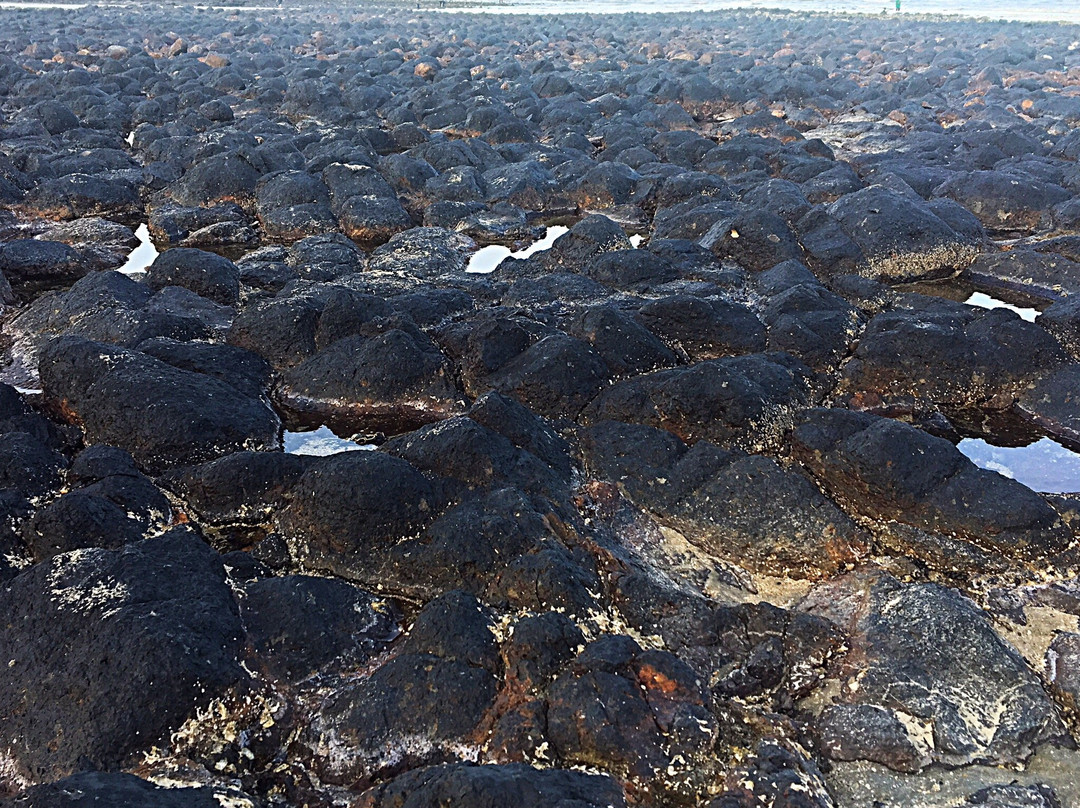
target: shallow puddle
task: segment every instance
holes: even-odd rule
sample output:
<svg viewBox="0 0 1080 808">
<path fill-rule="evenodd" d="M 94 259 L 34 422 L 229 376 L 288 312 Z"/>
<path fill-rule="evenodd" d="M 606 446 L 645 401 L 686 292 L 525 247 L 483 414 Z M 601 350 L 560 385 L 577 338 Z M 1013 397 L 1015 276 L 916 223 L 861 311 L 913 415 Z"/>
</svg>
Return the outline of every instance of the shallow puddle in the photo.
<svg viewBox="0 0 1080 808">
<path fill-rule="evenodd" d="M 998 472 L 1027 486 L 1036 491 L 1044 493 L 1080 493 L 1080 454 L 1068 449 L 1049 438 L 1044 437 L 1026 446 L 1020 447 L 1010 447 L 996 446 L 981 439 L 967 438 L 960 441 L 958 445 L 959 450 L 980 467 Z"/>
<path fill-rule="evenodd" d="M 284 452 L 299 455 L 325 456 L 347 451 L 370 450 L 377 448 L 374 444 L 359 444 L 353 441 L 339 437 L 326 426 L 322 426 L 312 431 L 298 432 L 284 431 Z"/>
<path fill-rule="evenodd" d="M 1008 309 L 1016 313 L 1023 319 L 1032 323 L 1040 313 L 1037 309 L 1016 306 L 981 292 L 973 292 L 969 298 L 964 301 L 967 305 L 986 309 L 1003 308 Z"/>
<path fill-rule="evenodd" d="M 481 248 L 471 257 L 465 272 L 477 274 L 488 274 L 494 271 L 502 261 L 509 257 L 521 259 L 526 258 L 536 253 L 549 249 L 557 238 L 567 232 L 569 228 L 562 226 L 552 226 L 547 228 L 544 237 L 525 248 L 515 252 L 502 245 L 492 245 Z"/>
<path fill-rule="evenodd" d="M 129 253 L 126 263 L 116 271 L 129 275 L 143 274 L 159 254 L 152 241 L 146 224 L 142 224 L 137 229 L 135 234 L 141 243 Z"/>
</svg>

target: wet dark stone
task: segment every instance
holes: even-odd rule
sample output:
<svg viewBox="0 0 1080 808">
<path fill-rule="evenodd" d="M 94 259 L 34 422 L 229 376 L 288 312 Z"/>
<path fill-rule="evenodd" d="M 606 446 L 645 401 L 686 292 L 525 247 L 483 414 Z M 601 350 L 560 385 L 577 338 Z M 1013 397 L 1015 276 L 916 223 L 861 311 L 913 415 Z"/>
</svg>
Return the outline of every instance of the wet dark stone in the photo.
<svg viewBox="0 0 1080 808">
<path fill-rule="evenodd" d="M 425 336 L 398 329 L 393 329 L 374 337 L 359 335 L 338 340 L 286 372 L 275 392 L 277 402 L 305 422 L 332 423 L 353 431 L 368 430 L 395 434 L 462 412 L 465 407 L 451 379 L 445 357 Z"/>
<path fill-rule="evenodd" d="M 583 274 L 598 282 L 615 289 L 644 291 L 656 286 L 676 279 L 678 275 L 676 268 L 661 257 L 646 250 L 635 249 L 604 253 L 590 260 L 581 270 Z"/>
<path fill-rule="evenodd" d="M 562 334 L 556 334 L 537 341 L 503 364 L 487 378 L 490 387 L 514 397 L 540 415 L 554 419 L 574 417 L 607 385 L 610 372 L 601 355 L 585 342 Z"/>
<path fill-rule="evenodd" d="M 276 448 L 280 443 L 280 421 L 267 405 L 210 376 L 176 368 L 144 354 L 65 336 L 50 343 L 42 353 L 40 370 L 46 403 L 82 427 L 89 443 L 106 443 L 129 450 L 142 467 L 152 472 L 209 460 L 246 448 Z M 129 402 L 137 400 L 145 403 L 143 407 L 131 408 Z"/>
<path fill-rule="evenodd" d="M 860 247 L 848 234 L 838 220 L 829 214 L 824 206 L 816 206 L 795 223 L 794 228 L 800 243 L 805 251 L 808 264 L 817 271 L 826 275 L 843 274 L 856 272 L 866 264 L 866 257 Z"/>
<path fill-rule="evenodd" d="M 580 438 L 589 469 L 595 478 L 618 484 L 636 504 L 654 514 L 665 525 L 678 529 L 689 541 L 713 555 L 730 560 L 752 570 L 791 577 L 818 577 L 832 573 L 857 560 L 866 551 L 865 539 L 855 524 L 805 477 L 761 456 L 737 456 L 702 440 L 690 449 L 668 432 L 641 425 L 604 422 L 587 429 Z"/>
<path fill-rule="evenodd" d="M 29 499 L 39 497 L 59 488 L 67 461 L 62 455 L 29 433 L 12 430 L 0 436 L 0 489 L 14 489 Z"/>
<path fill-rule="evenodd" d="M 591 766 L 628 780 L 634 787 L 657 791 L 676 802 L 690 802 L 714 783 L 710 764 L 719 738 L 719 725 L 708 709 L 708 693 L 692 668 L 667 652 L 642 650 L 631 638 L 610 634 L 590 643 L 552 684 L 547 695 L 547 736 L 559 759 L 567 763 Z"/>
<path fill-rule="evenodd" d="M 423 472 L 455 480 L 470 491 L 512 486 L 527 491 L 533 491 L 555 498 L 565 495 L 570 480 L 548 467 L 535 455 L 514 445 L 509 439 L 467 417 L 461 416 L 437 423 L 391 440 L 383 448 L 386 452 L 404 459 Z"/>
<path fill-rule="evenodd" d="M 244 632 L 219 558 L 192 532 L 177 530 L 112 551 L 96 549 L 61 555 L 33 567 L 5 584 L 0 592 L 6 618 L 0 637 L 11 662 L 0 668 L 0 698 L 11 735 L 5 750 L 16 772 L 34 779 L 57 778 L 92 765 L 111 768 L 132 764 L 140 753 L 161 742 L 196 708 L 245 678 L 236 660 Z"/>
<path fill-rule="evenodd" d="M 1036 561 L 1054 556 L 1068 541 L 1068 532 L 1059 524 L 1057 514 L 1042 498 L 1020 483 L 974 465 L 949 442 L 898 421 L 840 409 L 817 409 L 798 416 L 792 438 L 794 455 L 817 476 L 824 486 L 841 505 L 868 518 L 880 521 L 897 520 L 923 531 L 951 536 L 1017 559 Z M 952 561 L 963 569 L 965 561 L 958 557 Z"/>
<path fill-rule="evenodd" d="M 156 291 L 168 286 L 177 286 L 185 288 L 219 304 L 229 306 L 235 305 L 239 298 L 239 270 L 233 262 L 215 254 L 191 248 L 173 248 L 160 253 L 147 270 L 147 284 Z"/>
<path fill-rule="evenodd" d="M 628 314 L 612 306 L 603 305 L 587 308 L 568 329 L 570 334 L 590 344 L 600 354 L 615 378 L 631 376 L 677 364 L 678 358 L 674 352 Z"/>
<path fill-rule="evenodd" d="M 1053 206 L 1070 198 L 1070 192 L 1058 185 L 1027 176 L 997 170 L 991 171 L 976 171 L 956 175 L 935 190 L 935 194 L 951 198 L 972 212 L 989 231 L 1016 232 L 1030 232 L 1039 226 L 1041 220 Z"/>
<path fill-rule="evenodd" d="M 234 152 L 228 152 L 207 157 L 200 161 L 187 171 L 180 180 L 168 187 L 168 195 L 181 205 L 208 208 L 218 204 L 231 202 L 246 208 L 254 202 L 256 186 L 260 175 L 248 159 Z"/>
<path fill-rule="evenodd" d="M 308 678 L 330 665 L 342 669 L 359 667 L 386 648 L 399 632 L 398 623 L 400 618 L 392 604 L 344 581 L 300 575 L 289 575 L 281 577 L 267 577 L 247 583 L 241 589 L 238 599 L 249 648 L 246 664 L 277 680 L 298 681 Z"/>
<path fill-rule="evenodd" d="M 625 800 L 622 790 L 614 779 L 607 776 L 549 768 L 539 769 L 523 764 L 488 765 L 478 766 L 457 763 L 416 769 L 400 775 L 386 783 L 370 790 L 360 797 L 359 806 L 363 808 L 424 808 L 437 805 L 447 808 L 496 808 L 511 802 L 521 808 L 546 808 L 553 805 L 581 808 L 624 808 Z"/>
<path fill-rule="evenodd" d="M 1076 405 L 1080 395 L 1080 364 L 1069 364 L 1047 375 L 1024 391 L 1017 400 L 1017 408 L 1022 415 L 1050 434 L 1074 447 L 1080 447 L 1080 411 Z"/>
<path fill-rule="evenodd" d="M 836 622 L 848 631 L 853 652 L 863 659 L 856 689 L 839 682 L 841 704 L 878 707 L 895 716 L 898 711 L 911 717 L 922 730 L 900 731 L 891 721 L 886 740 L 879 725 L 874 742 L 867 744 L 870 727 L 862 720 L 832 724 L 833 744 L 823 748 L 828 753 L 890 755 L 889 764 L 904 770 L 922 768 L 928 760 L 955 766 L 977 761 L 998 764 L 1025 760 L 1039 742 L 1065 732 L 1056 710 L 1039 681 L 1017 651 L 997 636 L 985 614 L 961 594 L 937 584 L 903 584 L 885 573 L 852 574 L 822 586 L 807 597 L 803 607 Z M 918 753 L 918 758 L 902 751 L 905 734 Z M 887 754 L 884 745 L 893 745 L 893 751 Z"/>
<path fill-rule="evenodd" d="M 636 314 L 638 321 L 675 350 L 693 360 L 710 359 L 764 350 L 766 343 L 765 328 L 755 315 L 745 306 L 718 299 L 697 298 L 687 295 L 674 295 L 649 302 L 641 307 Z"/>
<path fill-rule="evenodd" d="M 317 461 L 311 457 L 275 452 L 260 452 L 242 451 L 205 463 L 168 472 L 160 480 L 161 484 L 180 497 L 192 510 L 199 523 L 232 536 L 242 543 L 254 536 L 260 536 L 258 528 L 272 523 L 272 518 L 286 503 L 286 494 L 299 479 L 307 468 Z"/>
<path fill-rule="evenodd" d="M 1037 324 L 1049 330 L 1057 339 L 1074 360 L 1080 361 L 1080 295 L 1056 303 L 1044 310 L 1036 320 Z"/>
<path fill-rule="evenodd" d="M 861 249 L 867 261 L 864 271 L 868 276 L 884 280 L 911 280 L 946 276 L 966 268 L 978 254 L 978 243 L 958 233 L 921 201 L 880 186 L 872 186 L 841 197 L 827 209 L 829 214 L 837 220 Z"/>
<path fill-rule="evenodd" d="M 13 291 L 21 295 L 32 296 L 44 291 L 68 285 L 79 279 L 93 269 L 93 265 L 72 247 L 59 242 L 30 239 L 20 239 L 0 244 L 0 269 Z"/>
<path fill-rule="evenodd" d="M 301 566 L 312 571 L 334 572 L 342 577 L 363 581 L 369 573 L 367 556 L 385 546 L 416 535 L 439 514 L 440 504 L 433 484 L 406 461 L 380 452 L 348 452 L 320 459 L 309 467 L 287 494 L 289 505 L 278 513 L 276 521 Z"/>
<path fill-rule="evenodd" d="M 827 707 L 819 718 L 816 726 L 822 748 L 829 758 L 842 761 L 865 760 L 880 763 L 900 772 L 917 772 L 930 763 L 929 754 L 919 749 L 909 736 L 908 731 L 893 711 L 871 704 L 839 704 Z"/>
<path fill-rule="evenodd" d="M 0 800 L 2 808 L 102 808 L 109 806 L 116 808 L 218 808 L 219 804 L 213 789 L 206 787 L 178 788 L 165 788 L 130 774 L 115 772 L 83 772 L 54 782 L 31 787 L 9 800 Z"/>
<path fill-rule="evenodd" d="M 733 446 L 753 451 L 775 446 L 797 411 L 811 405 L 816 394 L 812 372 L 799 361 L 785 354 L 754 354 L 747 356 L 702 361 L 690 367 L 658 371 L 616 383 L 602 392 L 586 410 L 583 418 L 590 423 L 605 420 L 616 420 L 653 426 L 670 431 L 689 442 L 705 439 L 723 446 Z"/>
<path fill-rule="evenodd" d="M 851 361 L 844 368 L 839 394 L 866 407 L 908 409 L 934 405 L 981 406 L 997 409 L 1010 405 L 1012 398 L 1028 384 L 1062 364 L 1067 358 L 1055 339 L 1043 329 L 1004 309 L 981 310 L 958 304 L 935 303 L 919 309 L 898 309 L 877 315 L 867 323 Z M 926 368 L 934 368 L 934 374 L 928 374 Z"/>
<path fill-rule="evenodd" d="M 770 350 L 787 352 L 819 370 L 830 370 L 848 354 L 850 347 L 861 331 L 863 320 L 858 311 L 843 298 L 814 282 L 801 282 L 777 292 L 763 309 L 761 317 L 768 326 L 768 346 Z"/>
<path fill-rule="evenodd" d="M 733 218 L 718 221 L 702 238 L 702 244 L 710 248 L 717 257 L 730 259 L 752 272 L 762 271 L 786 260 L 803 260 L 803 250 L 791 229 L 781 217 L 765 210 L 756 209 L 736 214 Z"/>
<path fill-rule="evenodd" d="M 141 343 L 136 347 L 139 351 L 179 369 L 200 373 L 217 379 L 233 387 L 246 396 L 257 399 L 267 394 L 273 370 L 266 361 L 252 352 L 232 346 L 201 342 L 185 342 L 159 337 Z"/>
<path fill-rule="evenodd" d="M 466 742 L 495 700 L 498 679 L 486 668 L 467 662 L 478 637 L 471 631 L 463 631 L 433 643 L 418 641 L 412 650 L 408 647 L 361 682 L 342 688 L 323 703 L 305 734 L 308 742 L 315 745 L 340 744 L 345 753 L 335 759 L 319 759 L 320 775 L 325 781 L 355 785 L 368 785 L 372 777 L 383 771 L 392 771 L 405 763 L 410 767 L 457 758 L 453 746 Z M 417 616 L 422 629 L 428 618 L 424 611 L 446 609 L 445 603 L 436 600 Z"/>
</svg>

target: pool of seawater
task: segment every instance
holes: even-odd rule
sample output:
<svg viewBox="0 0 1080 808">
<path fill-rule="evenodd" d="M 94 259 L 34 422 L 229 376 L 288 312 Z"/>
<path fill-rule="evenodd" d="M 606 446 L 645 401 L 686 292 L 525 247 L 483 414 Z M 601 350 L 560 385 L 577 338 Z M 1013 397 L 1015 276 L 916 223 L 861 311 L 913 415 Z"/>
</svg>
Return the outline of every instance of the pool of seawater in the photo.
<svg viewBox="0 0 1080 808">
<path fill-rule="evenodd" d="M 116 271 L 129 275 L 137 275 L 145 272 L 159 254 L 151 239 L 147 225 L 142 223 L 137 229 L 135 234 L 140 243 L 129 253 L 126 263 Z"/>
<path fill-rule="evenodd" d="M 494 271 L 502 261 L 509 257 L 521 259 L 526 258 L 534 254 L 551 248 L 557 238 L 567 232 L 569 228 L 562 226 L 549 226 L 546 231 L 544 237 L 519 251 L 513 251 L 509 248 L 501 245 L 492 245 L 481 248 L 471 257 L 465 272 L 477 274 L 488 274 Z"/>
<path fill-rule="evenodd" d="M 968 305 L 985 309 L 1004 308 L 1010 310 L 1016 313 L 1023 319 L 1033 323 L 1040 313 L 1038 309 L 1018 306 L 1009 303 L 982 292 L 973 292 L 967 300 L 963 301 Z"/>
<path fill-rule="evenodd" d="M 1049 438 L 1043 437 L 1025 446 L 1016 447 L 998 446 L 978 438 L 966 438 L 960 441 L 957 448 L 979 467 L 998 472 L 1025 485 L 1038 492 L 1059 494 L 1080 492 L 1080 453 L 1074 452 Z"/>
<path fill-rule="evenodd" d="M 354 441 L 339 437 L 326 426 L 322 426 L 310 431 L 297 432 L 285 430 L 284 435 L 284 452 L 300 455 L 323 456 L 349 451 L 372 450 L 378 448 L 373 444 L 360 444 Z"/>
<path fill-rule="evenodd" d="M 515 252 L 504 246 L 498 245 L 492 245 L 481 248 L 470 259 L 466 272 L 477 274 L 488 274 L 494 271 L 502 261 L 509 257 L 524 259 L 534 254 L 551 248 L 557 238 L 567 232 L 569 228 L 562 226 L 549 226 L 546 231 L 544 237 L 525 248 Z M 629 241 L 634 248 L 638 248 L 644 239 L 639 233 L 629 236 Z"/>
</svg>

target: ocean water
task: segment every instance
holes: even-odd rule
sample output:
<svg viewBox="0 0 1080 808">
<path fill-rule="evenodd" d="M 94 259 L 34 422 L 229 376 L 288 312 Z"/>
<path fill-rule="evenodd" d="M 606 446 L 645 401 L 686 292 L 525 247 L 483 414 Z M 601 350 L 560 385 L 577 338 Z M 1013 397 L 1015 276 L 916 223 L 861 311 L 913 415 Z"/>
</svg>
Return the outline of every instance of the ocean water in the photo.
<svg viewBox="0 0 1080 808">
<path fill-rule="evenodd" d="M 787 10 L 809 12 L 877 14 L 901 18 L 912 15 L 940 14 L 997 20 L 1080 23 L 1080 0 L 946 0 L 901 0 L 901 9 L 897 13 L 894 0 L 502 0 L 470 4 L 447 2 L 445 9 L 441 5 L 441 1 L 421 0 L 419 7 L 424 9 L 515 14 L 620 13 L 649 13 L 728 10 L 742 8 Z"/>
</svg>

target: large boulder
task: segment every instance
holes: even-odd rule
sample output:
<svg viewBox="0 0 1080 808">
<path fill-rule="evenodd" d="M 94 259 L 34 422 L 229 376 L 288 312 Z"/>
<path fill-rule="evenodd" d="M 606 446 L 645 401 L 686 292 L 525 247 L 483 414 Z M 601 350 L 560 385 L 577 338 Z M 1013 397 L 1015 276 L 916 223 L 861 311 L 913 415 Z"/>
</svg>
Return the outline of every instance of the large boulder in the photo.
<svg viewBox="0 0 1080 808">
<path fill-rule="evenodd" d="M 0 587 L 0 603 L 6 618 L 0 626 L 0 643 L 7 661 L 0 668 L 0 707 L 5 717 L 5 732 L 0 744 L 8 764 L 6 778 L 32 782 L 62 777 L 91 766 L 109 769 L 135 763 L 139 754 L 162 742 L 195 710 L 246 677 L 236 658 L 243 641 L 243 627 L 219 557 L 192 532 L 179 529 L 114 550 L 91 549 L 62 554 L 27 570 Z"/>
<path fill-rule="evenodd" d="M 849 633 L 853 666 L 842 669 L 835 706 L 828 707 L 819 718 L 825 755 L 840 760 L 873 760 L 901 771 L 917 771 L 933 762 L 955 767 L 975 762 L 1014 765 L 1026 759 L 1040 742 L 1066 734 L 1056 708 L 1020 654 L 996 634 L 987 616 L 969 599 L 941 585 L 925 583 L 905 584 L 882 572 L 854 573 L 819 587 L 806 598 L 802 607 L 835 622 Z"/>
<path fill-rule="evenodd" d="M 486 765 L 480 766 L 454 763 L 416 769 L 405 773 L 364 793 L 359 799 L 358 808 L 495 808 L 509 804 L 524 808 L 547 808 L 551 806 L 573 806 L 577 808 L 624 808 L 625 797 L 617 782 L 608 776 L 556 769 L 539 769 L 524 764 Z"/>
<path fill-rule="evenodd" d="M 828 207 L 828 213 L 839 222 L 863 252 L 867 263 L 865 274 L 882 280 L 903 281 L 946 276 L 966 268 L 978 254 L 978 243 L 958 233 L 937 215 L 921 200 L 875 185 L 845 195 Z"/>
<path fill-rule="evenodd" d="M 82 426 L 88 443 L 106 443 L 129 450 L 143 468 L 154 473 L 173 467 L 208 461 L 242 449 L 273 449 L 280 446 L 280 423 L 275 413 L 262 401 L 245 395 L 231 385 L 206 375 L 176 368 L 144 354 L 73 337 L 64 337 L 51 342 L 41 355 L 40 374 L 46 403 L 56 411 Z M 130 406 L 133 401 L 142 402 L 140 407 Z"/>
<path fill-rule="evenodd" d="M 1070 532 L 1060 524 L 1056 511 L 1030 489 L 995 472 L 978 468 L 950 443 L 899 421 L 841 409 L 816 409 L 798 416 L 792 438 L 794 455 L 815 474 L 835 499 L 848 509 L 878 523 L 901 523 L 922 532 L 959 540 L 961 549 L 983 548 L 1011 559 L 1037 564 L 1059 554 L 1070 542 Z M 935 564 L 963 568 L 972 562 L 959 552 L 928 560 Z M 914 536 L 899 550 L 919 555 L 918 536 Z"/>
<path fill-rule="evenodd" d="M 810 369 L 789 355 L 781 353 L 730 357 L 699 362 L 689 367 L 658 371 L 616 383 L 601 392 L 585 411 L 582 418 L 589 423 L 612 420 L 651 425 L 672 432 L 688 442 L 706 439 L 725 447 L 732 446 L 752 451 L 775 447 L 797 411 L 812 405 L 817 394 L 815 379 Z"/>
</svg>

